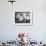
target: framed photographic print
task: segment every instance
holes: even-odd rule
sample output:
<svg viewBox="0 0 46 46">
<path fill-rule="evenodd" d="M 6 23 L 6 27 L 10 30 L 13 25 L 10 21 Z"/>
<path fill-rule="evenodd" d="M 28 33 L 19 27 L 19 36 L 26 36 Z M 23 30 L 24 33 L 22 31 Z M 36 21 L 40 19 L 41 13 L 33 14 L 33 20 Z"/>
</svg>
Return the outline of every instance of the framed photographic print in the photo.
<svg viewBox="0 0 46 46">
<path fill-rule="evenodd" d="M 32 25 L 32 11 L 16 11 L 15 14 L 15 25 Z"/>
</svg>

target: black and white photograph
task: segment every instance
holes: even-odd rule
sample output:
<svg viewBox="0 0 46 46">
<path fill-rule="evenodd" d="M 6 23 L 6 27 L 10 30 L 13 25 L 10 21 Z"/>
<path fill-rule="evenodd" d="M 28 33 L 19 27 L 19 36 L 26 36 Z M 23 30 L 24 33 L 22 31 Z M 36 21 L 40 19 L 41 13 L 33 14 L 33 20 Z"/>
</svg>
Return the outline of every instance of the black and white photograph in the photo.
<svg viewBox="0 0 46 46">
<path fill-rule="evenodd" d="M 15 24 L 18 25 L 32 25 L 32 12 L 25 11 L 27 12 L 15 12 Z"/>
</svg>

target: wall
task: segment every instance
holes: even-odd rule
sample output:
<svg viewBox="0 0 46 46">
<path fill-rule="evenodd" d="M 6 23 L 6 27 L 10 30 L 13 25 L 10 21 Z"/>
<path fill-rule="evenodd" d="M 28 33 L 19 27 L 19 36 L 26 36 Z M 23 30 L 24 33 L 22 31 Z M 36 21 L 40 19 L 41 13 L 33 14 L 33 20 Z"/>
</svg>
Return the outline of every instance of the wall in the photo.
<svg viewBox="0 0 46 46">
<path fill-rule="evenodd" d="M 18 32 L 25 32 L 31 34 L 31 38 L 34 40 L 41 41 L 39 40 L 44 40 L 42 41 L 46 40 L 46 35 L 45 37 L 46 33 L 46 20 L 45 22 L 46 18 L 46 1 L 44 0 L 17 0 L 17 2 L 12 5 L 9 1 L 8 3 L 7 0 L 0 0 L 0 40 L 9 40 L 13 39 L 14 40 L 17 36 Z M 14 18 L 15 14 L 14 16 L 15 12 L 16 11 L 19 10 L 30 10 L 28 11 L 33 10 L 33 25 L 31 26 L 15 26 L 14 22 Z"/>
</svg>

